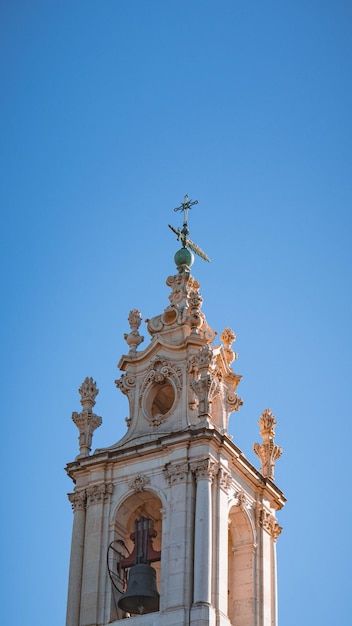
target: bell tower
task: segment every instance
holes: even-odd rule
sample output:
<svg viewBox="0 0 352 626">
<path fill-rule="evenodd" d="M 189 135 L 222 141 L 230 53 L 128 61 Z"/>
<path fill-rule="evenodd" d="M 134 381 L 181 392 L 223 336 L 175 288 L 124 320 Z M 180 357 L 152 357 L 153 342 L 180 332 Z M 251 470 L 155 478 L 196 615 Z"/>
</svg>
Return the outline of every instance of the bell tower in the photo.
<svg viewBox="0 0 352 626">
<path fill-rule="evenodd" d="M 144 339 L 139 330 L 143 316 L 136 308 L 128 316 L 130 330 L 124 335 L 128 348 L 117 365 L 121 373 L 115 382 L 119 391 L 126 395 L 129 405 L 126 434 L 116 444 L 91 452 L 92 434 L 102 421 L 93 411 L 98 390 L 92 378 L 86 378 L 79 389 L 82 411 L 73 413 L 72 418 L 79 431 L 79 455 L 65 467 L 75 486 L 69 497 L 74 512 L 70 565 L 66 626 L 105 626 L 129 620 L 129 626 L 277 626 L 276 541 L 281 531 L 275 514 L 285 504 L 285 498 L 274 482 L 274 465 L 282 450 L 274 442 L 275 417 L 269 409 L 264 410 L 259 420 L 262 442 L 253 445 L 261 463 L 260 471 L 250 463 L 228 433 L 229 416 L 243 404 L 236 391 L 242 377 L 233 370 L 235 333 L 229 328 L 224 329 L 218 341 L 202 310 L 203 302 L 198 281 L 191 274 L 194 252 L 208 262 L 208 257 L 189 239 L 188 212 L 195 203 L 185 196 L 184 202 L 174 210 L 183 212 L 183 229 L 170 227 L 182 245 L 175 255 L 176 273 L 167 278 L 166 283 L 170 289 L 169 302 L 162 313 L 145 320 L 151 341 L 141 350 Z"/>
</svg>

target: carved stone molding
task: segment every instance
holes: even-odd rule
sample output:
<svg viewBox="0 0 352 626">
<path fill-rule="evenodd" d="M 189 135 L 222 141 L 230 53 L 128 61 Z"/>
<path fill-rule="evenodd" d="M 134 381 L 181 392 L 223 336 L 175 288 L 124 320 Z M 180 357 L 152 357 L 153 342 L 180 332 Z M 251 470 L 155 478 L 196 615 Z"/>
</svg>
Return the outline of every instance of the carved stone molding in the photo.
<svg viewBox="0 0 352 626">
<path fill-rule="evenodd" d="M 139 492 L 144 491 L 145 487 L 150 484 L 150 479 L 148 476 L 144 475 L 137 475 L 134 479 L 130 481 L 128 485 L 129 489 L 135 492 Z"/>
<path fill-rule="evenodd" d="M 268 511 L 262 506 L 258 506 L 255 511 L 256 525 L 264 530 L 276 540 L 279 535 L 280 535 L 282 531 L 282 527 L 278 523 L 275 517 Z"/>
<path fill-rule="evenodd" d="M 208 480 L 209 482 L 213 482 L 216 472 L 218 468 L 217 463 L 208 457 L 191 463 L 191 471 L 195 474 L 197 481 L 202 480 Z"/>
<path fill-rule="evenodd" d="M 74 512 L 79 511 L 84 511 L 86 508 L 87 501 L 87 497 L 86 490 L 82 490 L 80 491 L 79 491 L 67 494 L 73 510 Z"/>
<path fill-rule="evenodd" d="M 88 506 L 104 502 L 107 502 L 110 498 L 113 491 L 113 483 L 106 483 L 108 484 L 102 483 L 104 484 L 89 486 L 86 491 L 87 493 L 87 502 Z"/>
<path fill-rule="evenodd" d="M 187 478 L 189 471 L 189 465 L 186 461 L 185 463 L 177 464 L 167 463 L 164 469 L 164 474 L 170 485 L 171 484 L 185 482 Z"/>
</svg>

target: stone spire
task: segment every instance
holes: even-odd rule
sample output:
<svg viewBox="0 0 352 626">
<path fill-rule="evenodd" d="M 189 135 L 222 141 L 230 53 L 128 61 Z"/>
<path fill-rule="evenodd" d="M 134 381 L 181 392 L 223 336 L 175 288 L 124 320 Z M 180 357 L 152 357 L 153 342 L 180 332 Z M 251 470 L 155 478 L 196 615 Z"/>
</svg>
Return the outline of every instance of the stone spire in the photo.
<svg viewBox="0 0 352 626">
<path fill-rule="evenodd" d="M 92 412 L 92 409 L 95 404 L 95 399 L 99 391 L 96 386 L 96 382 L 90 377 L 86 377 L 78 391 L 82 397 L 80 401 L 83 408 L 80 413 L 74 412 L 72 414 L 72 419 L 79 430 L 79 443 L 80 453 L 77 458 L 88 456 L 91 450 L 92 436 L 95 429 L 100 426 L 102 422 L 102 418 Z"/>
<path fill-rule="evenodd" d="M 261 467 L 261 472 L 265 478 L 274 479 L 274 471 L 275 461 L 282 455 L 282 450 L 279 446 L 275 444 L 274 439 L 275 433 L 274 428 L 277 423 L 273 414 L 270 409 L 265 409 L 262 414 L 258 423 L 260 427 L 260 433 L 263 440 L 262 444 L 254 443 L 253 449 L 259 458 L 262 464 Z"/>
</svg>

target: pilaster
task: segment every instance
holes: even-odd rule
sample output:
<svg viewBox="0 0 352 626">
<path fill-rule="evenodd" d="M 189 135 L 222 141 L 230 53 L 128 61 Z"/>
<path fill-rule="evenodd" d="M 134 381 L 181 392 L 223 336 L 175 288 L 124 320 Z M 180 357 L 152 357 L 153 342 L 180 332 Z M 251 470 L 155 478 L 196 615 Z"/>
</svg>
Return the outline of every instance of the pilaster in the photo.
<svg viewBox="0 0 352 626">
<path fill-rule="evenodd" d="M 71 503 L 74 514 L 74 519 L 73 523 L 70 562 L 67 608 L 66 619 L 66 626 L 79 626 L 80 621 L 80 604 L 83 566 L 84 544 L 86 513 L 86 490 L 81 490 L 67 495 Z"/>
<path fill-rule="evenodd" d="M 212 561 L 212 496 L 211 489 L 216 467 L 215 461 L 208 457 L 192 463 L 192 470 L 196 477 L 196 498 L 195 521 L 195 529 L 194 534 L 195 538 L 194 549 L 194 581 L 193 604 L 205 604 L 210 606 L 211 602 L 211 583 Z"/>
<path fill-rule="evenodd" d="M 100 574 L 101 562 L 103 558 L 106 560 L 106 551 L 107 547 L 103 542 L 104 529 L 108 524 L 108 518 L 104 514 L 104 510 L 110 499 L 113 488 L 112 484 L 101 483 L 97 485 L 91 485 L 86 489 L 87 497 L 87 510 L 85 530 L 85 547 L 84 556 L 80 619 L 80 626 L 90 626 L 94 624 L 102 623 L 101 616 L 104 606 L 104 602 L 100 595 L 101 578 Z"/>
</svg>

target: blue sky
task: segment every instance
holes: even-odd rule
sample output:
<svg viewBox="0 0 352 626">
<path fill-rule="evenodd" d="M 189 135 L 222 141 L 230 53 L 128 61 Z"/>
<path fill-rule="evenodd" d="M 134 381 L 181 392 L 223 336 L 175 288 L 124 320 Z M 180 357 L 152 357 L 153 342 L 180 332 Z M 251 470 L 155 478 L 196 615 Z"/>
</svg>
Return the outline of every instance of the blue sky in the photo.
<svg viewBox="0 0 352 626">
<path fill-rule="evenodd" d="M 213 260 L 210 265 L 197 258 L 192 273 L 200 281 L 207 320 L 219 334 L 228 325 L 237 333 L 235 370 L 243 376 L 239 391 L 245 405 L 231 418 L 230 433 L 255 467 L 260 465 L 252 450 L 253 441 L 260 441 L 257 421 L 263 409 L 269 406 L 277 417 L 276 441 L 285 451 L 276 464 L 276 481 L 289 500 L 278 519 L 284 530 L 278 541 L 280 626 L 343 625 L 350 622 L 349 462 L 351 433 L 350 384 L 351 360 L 351 116 L 352 4 L 346 0 L 247 0 L 192 0 L 14 1 L 0 3 L 1 109 L 2 291 L 4 296 L 1 314 L 3 429 L 2 470 L 3 477 L 4 581 L 3 621 L 9 626 L 63 626 L 65 615 L 72 512 L 66 495 L 73 487 L 62 468 L 78 454 L 77 431 L 70 414 L 80 409 L 78 389 L 85 376 L 93 376 L 100 389 L 95 410 L 104 420 L 94 436 L 93 448 L 111 445 L 125 433 L 126 400 L 114 386 L 119 358 L 127 350 L 122 334 L 128 330 L 127 313 L 136 306 L 145 318 L 161 313 L 168 303 L 167 275 L 174 273 L 173 256 L 178 246 L 167 224 L 180 225 L 180 215 L 172 212 L 186 194 L 200 202 L 189 214 L 191 237 Z"/>
</svg>

